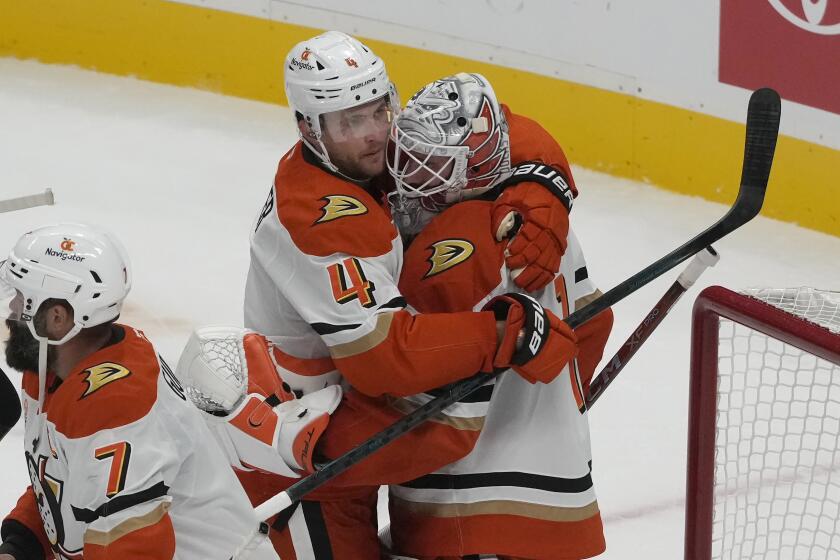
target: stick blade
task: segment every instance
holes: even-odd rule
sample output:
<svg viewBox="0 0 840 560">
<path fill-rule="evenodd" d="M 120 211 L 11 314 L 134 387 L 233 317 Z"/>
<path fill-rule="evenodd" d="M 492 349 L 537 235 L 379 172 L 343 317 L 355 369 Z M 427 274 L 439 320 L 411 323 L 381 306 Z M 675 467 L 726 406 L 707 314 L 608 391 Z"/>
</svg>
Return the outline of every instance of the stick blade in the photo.
<svg viewBox="0 0 840 560">
<path fill-rule="evenodd" d="M 747 115 L 745 147 L 739 200 L 740 215 L 748 220 L 757 215 L 762 207 L 774 156 L 778 135 L 781 111 L 781 101 L 778 93 L 770 88 L 762 88 L 755 91 L 750 98 Z"/>
</svg>

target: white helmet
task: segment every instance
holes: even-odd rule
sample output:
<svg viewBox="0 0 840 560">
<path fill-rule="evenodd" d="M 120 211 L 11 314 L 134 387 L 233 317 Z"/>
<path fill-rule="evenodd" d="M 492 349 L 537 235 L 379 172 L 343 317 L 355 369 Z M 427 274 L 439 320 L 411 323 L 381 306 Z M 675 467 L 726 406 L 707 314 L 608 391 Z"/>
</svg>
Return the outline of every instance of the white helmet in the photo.
<svg viewBox="0 0 840 560">
<path fill-rule="evenodd" d="M 302 133 L 301 138 L 330 170 L 338 171 L 330 159 L 322 140 L 321 115 L 362 105 L 387 96 L 392 113 L 399 111 L 399 102 L 394 85 L 389 79 L 383 61 L 357 39 L 339 31 L 329 31 L 294 46 L 286 57 L 284 73 L 286 94 L 290 108 L 306 121 L 315 137 L 315 145 Z"/>
<path fill-rule="evenodd" d="M 81 224 L 60 224 L 40 228 L 25 234 L 18 240 L 7 260 L 0 263 L 0 299 L 5 295 L 6 299 L 18 298 L 17 304 L 7 300 L 0 307 L 9 312 L 9 317 L 27 322 L 30 330 L 35 338 L 52 345 L 64 344 L 81 330 L 111 321 L 119 316 L 123 302 L 131 287 L 131 275 L 128 257 L 121 243 L 112 235 L 104 230 Z M 48 299 L 65 300 L 73 308 L 75 326 L 59 341 L 48 340 L 37 333 L 33 319 L 43 302 Z"/>
</svg>

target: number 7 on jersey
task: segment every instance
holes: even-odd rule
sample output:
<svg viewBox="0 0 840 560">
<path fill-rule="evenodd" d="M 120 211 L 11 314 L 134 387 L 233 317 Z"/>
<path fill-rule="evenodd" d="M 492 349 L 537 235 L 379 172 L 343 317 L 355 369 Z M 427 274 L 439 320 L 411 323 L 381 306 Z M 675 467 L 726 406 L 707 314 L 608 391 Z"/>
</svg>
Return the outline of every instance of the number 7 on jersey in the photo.
<svg viewBox="0 0 840 560">
<path fill-rule="evenodd" d="M 94 452 L 95 458 L 100 461 L 105 460 L 112 459 L 106 496 L 110 498 L 116 495 L 124 489 L 129 462 L 131 454 L 131 446 L 129 442 L 123 441 L 98 448 Z"/>
</svg>

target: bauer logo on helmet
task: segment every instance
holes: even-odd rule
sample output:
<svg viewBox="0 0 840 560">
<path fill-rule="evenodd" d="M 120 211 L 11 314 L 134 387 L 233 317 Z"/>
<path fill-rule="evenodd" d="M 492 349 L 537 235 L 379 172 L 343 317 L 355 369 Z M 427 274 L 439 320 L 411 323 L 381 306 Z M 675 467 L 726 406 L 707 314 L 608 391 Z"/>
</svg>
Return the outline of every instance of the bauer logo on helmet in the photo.
<svg viewBox="0 0 840 560">
<path fill-rule="evenodd" d="M 376 81 L 376 79 L 377 78 L 373 77 L 361 83 L 355 84 L 350 87 L 350 91 L 353 91 L 357 89 L 368 85 Z"/>
</svg>

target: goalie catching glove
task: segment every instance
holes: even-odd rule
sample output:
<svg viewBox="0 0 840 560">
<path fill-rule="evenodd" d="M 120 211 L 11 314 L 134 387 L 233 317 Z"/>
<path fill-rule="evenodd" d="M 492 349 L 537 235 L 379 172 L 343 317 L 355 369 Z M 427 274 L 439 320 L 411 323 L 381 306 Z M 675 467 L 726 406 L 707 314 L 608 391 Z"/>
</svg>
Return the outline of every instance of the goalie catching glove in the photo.
<svg viewBox="0 0 840 560">
<path fill-rule="evenodd" d="M 281 369 L 274 357 L 273 346 L 264 336 L 246 329 L 231 327 L 205 327 L 196 330 L 187 343 L 177 367 L 177 375 L 184 384 L 186 394 L 197 407 L 209 414 L 206 419 L 233 466 L 242 470 L 262 470 L 289 477 L 314 472 L 313 451 L 329 422 L 330 415 L 341 402 L 342 388 L 335 384 L 298 398 L 281 376 Z"/>
<path fill-rule="evenodd" d="M 492 228 L 498 242 L 512 237 L 506 249 L 506 264 L 516 285 L 527 292 L 534 292 L 544 287 L 553 280 L 559 270 L 561 257 L 565 253 L 569 228 L 569 216 L 576 191 L 568 182 L 563 172 L 553 167 L 536 162 L 526 162 L 513 167 L 512 176 L 498 186 L 503 190 L 494 203 L 492 214 Z"/>
<path fill-rule="evenodd" d="M 523 294 L 510 293 L 492 298 L 483 309 L 493 311 L 497 321 L 501 323 L 503 331 L 493 363 L 495 368 L 511 368 L 522 377 L 532 383 L 540 382 L 548 383 L 558 376 L 566 365 L 578 355 L 577 338 L 573 330 L 549 310 L 545 309 L 533 298 Z"/>
</svg>

